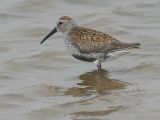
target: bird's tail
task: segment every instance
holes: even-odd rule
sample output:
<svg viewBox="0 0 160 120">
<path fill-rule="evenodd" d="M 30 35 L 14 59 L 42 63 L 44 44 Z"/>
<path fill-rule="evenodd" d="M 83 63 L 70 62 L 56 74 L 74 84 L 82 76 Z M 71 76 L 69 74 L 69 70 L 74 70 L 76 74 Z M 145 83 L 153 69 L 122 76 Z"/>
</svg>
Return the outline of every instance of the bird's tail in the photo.
<svg viewBox="0 0 160 120">
<path fill-rule="evenodd" d="M 122 43 L 117 47 L 120 49 L 129 49 L 136 48 L 140 48 L 140 43 Z"/>
</svg>

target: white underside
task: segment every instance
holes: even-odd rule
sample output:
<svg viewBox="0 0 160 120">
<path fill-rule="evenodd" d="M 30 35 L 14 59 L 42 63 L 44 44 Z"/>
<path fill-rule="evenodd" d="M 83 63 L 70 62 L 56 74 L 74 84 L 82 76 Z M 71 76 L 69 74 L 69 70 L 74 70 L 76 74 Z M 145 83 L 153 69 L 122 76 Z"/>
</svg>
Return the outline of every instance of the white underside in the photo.
<svg viewBox="0 0 160 120">
<path fill-rule="evenodd" d="M 110 53 L 107 54 L 108 58 L 105 60 L 109 61 L 114 60 L 129 53 L 129 51 L 123 50 L 122 51 L 118 51 Z M 103 60 L 102 62 L 104 62 Z"/>
<path fill-rule="evenodd" d="M 98 65 L 102 62 L 114 60 L 129 53 L 129 51 L 128 51 L 122 50 L 124 51 L 119 51 L 111 53 L 109 53 L 107 54 L 108 58 L 106 59 L 98 59 L 93 62 L 97 65 Z"/>
<path fill-rule="evenodd" d="M 129 51 L 128 51 L 122 50 L 124 51 L 119 51 L 111 53 L 108 53 L 107 55 L 107 59 L 98 59 L 95 61 L 94 62 L 95 64 L 96 62 L 96 64 L 100 62 L 104 62 L 114 60 L 129 53 Z"/>
</svg>

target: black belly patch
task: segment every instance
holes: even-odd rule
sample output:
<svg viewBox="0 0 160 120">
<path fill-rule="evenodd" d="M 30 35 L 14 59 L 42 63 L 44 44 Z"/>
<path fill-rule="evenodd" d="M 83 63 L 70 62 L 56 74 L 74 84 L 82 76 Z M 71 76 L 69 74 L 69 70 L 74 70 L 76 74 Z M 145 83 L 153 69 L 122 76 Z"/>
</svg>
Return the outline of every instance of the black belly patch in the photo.
<svg viewBox="0 0 160 120">
<path fill-rule="evenodd" d="M 81 56 L 76 54 L 72 54 L 73 57 L 80 60 L 88 62 L 92 62 L 96 60 L 96 58 L 91 57 Z"/>
</svg>

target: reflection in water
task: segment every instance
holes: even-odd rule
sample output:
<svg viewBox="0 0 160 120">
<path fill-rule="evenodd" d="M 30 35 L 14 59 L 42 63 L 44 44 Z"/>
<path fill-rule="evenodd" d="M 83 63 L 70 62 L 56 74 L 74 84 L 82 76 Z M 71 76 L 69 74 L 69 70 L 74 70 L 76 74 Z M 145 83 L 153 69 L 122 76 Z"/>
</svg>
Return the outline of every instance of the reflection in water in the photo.
<svg viewBox="0 0 160 120">
<path fill-rule="evenodd" d="M 96 92 L 100 94 L 106 94 L 110 92 L 112 90 L 120 89 L 124 89 L 126 85 L 126 84 L 118 80 L 110 78 L 109 77 L 108 71 L 104 70 L 98 71 L 99 70 L 95 70 L 91 72 L 88 72 L 79 76 L 79 79 L 83 81 L 81 83 L 77 83 L 78 87 L 73 87 L 69 89 L 66 93 L 67 95 L 78 96 L 76 97 L 82 96 L 86 96 L 91 95 L 91 94 Z"/>
<path fill-rule="evenodd" d="M 79 76 L 79 78 L 81 81 L 79 84 L 78 82 L 76 87 L 74 87 L 70 88 L 66 93 L 66 95 L 71 95 L 75 97 L 84 97 L 86 98 L 75 102 L 68 103 L 63 105 L 62 107 L 67 106 L 73 104 L 79 106 L 80 109 L 82 104 L 83 107 L 82 108 L 86 107 L 86 109 L 79 110 L 78 112 L 72 112 L 70 115 L 76 120 L 83 118 L 90 118 L 91 120 L 96 118 L 100 116 L 106 116 L 111 113 L 116 112 L 123 108 L 124 108 L 124 106 L 120 106 L 104 107 L 104 109 L 99 108 L 93 109 L 92 110 L 88 109 L 87 105 L 90 107 L 94 104 L 100 105 L 103 104 L 103 103 L 99 98 L 101 96 L 108 94 L 112 90 L 123 89 L 125 88 L 127 84 L 115 79 L 110 78 L 109 75 L 108 71 L 104 70 L 98 71 L 99 70 L 94 70 L 96 71 L 88 72 Z M 99 103 L 99 102 L 96 103 L 94 102 L 98 100 L 100 100 L 101 101 L 100 104 Z M 87 96 L 92 95 L 94 96 L 89 97 Z"/>
<path fill-rule="evenodd" d="M 121 109 L 122 108 L 124 107 L 120 106 L 116 106 L 118 107 L 109 108 L 108 110 L 98 111 L 83 111 L 75 113 L 72 113 L 72 116 L 73 114 L 75 118 L 77 117 L 84 116 L 82 117 L 87 116 L 93 117 L 96 116 L 105 116 L 109 114 L 117 111 Z"/>
</svg>

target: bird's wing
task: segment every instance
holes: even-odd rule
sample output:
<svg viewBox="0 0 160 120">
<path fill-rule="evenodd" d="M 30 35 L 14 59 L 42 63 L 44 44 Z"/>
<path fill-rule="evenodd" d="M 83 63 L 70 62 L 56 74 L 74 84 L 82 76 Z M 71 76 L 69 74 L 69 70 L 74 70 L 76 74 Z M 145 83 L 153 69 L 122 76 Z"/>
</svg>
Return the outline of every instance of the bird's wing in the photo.
<svg viewBox="0 0 160 120">
<path fill-rule="evenodd" d="M 86 53 L 101 53 L 108 52 L 113 50 L 113 51 L 121 48 L 122 47 L 126 47 L 123 43 L 112 37 L 107 34 L 105 34 L 101 32 L 94 30 L 86 28 L 81 27 L 77 27 L 73 29 L 72 29 L 70 33 L 70 34 L 72 38 L 72 42 L 73 42 L 75 46 L 79 48 L 80 52 L 88 54 Z"/>
</svg>

